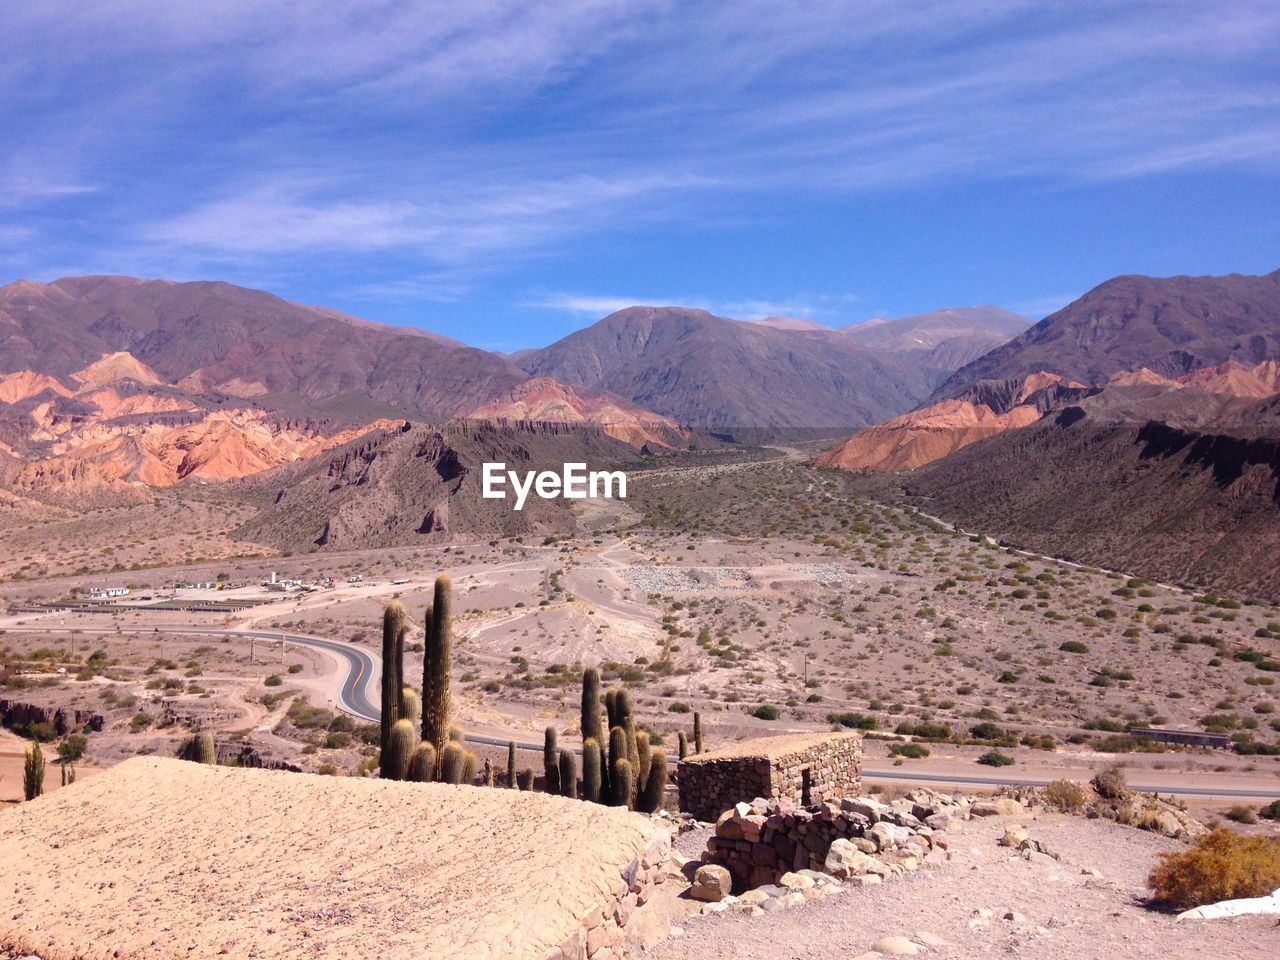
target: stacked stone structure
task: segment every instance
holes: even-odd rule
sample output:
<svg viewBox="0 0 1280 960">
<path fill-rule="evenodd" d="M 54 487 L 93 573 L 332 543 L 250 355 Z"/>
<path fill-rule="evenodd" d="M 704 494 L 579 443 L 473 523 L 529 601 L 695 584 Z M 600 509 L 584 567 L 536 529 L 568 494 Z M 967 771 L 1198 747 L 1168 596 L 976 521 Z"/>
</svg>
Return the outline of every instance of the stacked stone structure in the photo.
<svg viewBox="0 0 1280 960">
<path fill-rule="evenodd" d="M 861 792 L 862 737 L 857 732 L 790 735 L 746 741 L 721 749 L 688 757 L 677 768 L 681 810 L 703 820 L 713 821 L 737 803 L 757 798 L 786 800 L 805 806 L 856 795 Z"/>
</svg>

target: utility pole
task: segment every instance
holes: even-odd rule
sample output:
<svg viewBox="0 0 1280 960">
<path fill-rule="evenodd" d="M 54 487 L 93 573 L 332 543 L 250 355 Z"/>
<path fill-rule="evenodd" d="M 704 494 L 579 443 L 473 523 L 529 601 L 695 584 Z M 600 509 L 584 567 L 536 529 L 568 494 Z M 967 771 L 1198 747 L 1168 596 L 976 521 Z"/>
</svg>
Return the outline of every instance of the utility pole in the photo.
<svg viewBox="0 0 1280 960">
<path fill-rule="evenodd" d="M 286 636 L 283 632 L 281 635 L 280 644 L 281 664 L 284 664 L 286 659 Z"/>
<path fill-rule="evenodd" d="M 251 645 L 251 664 L 256 663 L 256 641 L 254 637 L 250 637 Z"/>
</svg>

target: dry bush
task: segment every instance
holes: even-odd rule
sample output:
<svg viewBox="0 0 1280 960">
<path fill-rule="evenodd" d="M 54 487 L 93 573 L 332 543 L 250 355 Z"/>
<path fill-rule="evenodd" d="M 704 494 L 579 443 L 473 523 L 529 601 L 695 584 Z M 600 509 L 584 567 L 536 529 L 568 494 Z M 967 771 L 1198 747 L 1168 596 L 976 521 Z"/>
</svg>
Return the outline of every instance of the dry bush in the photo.
<svg viewBox="0 0 1280 960">
<path fill-rule="evenodd" d="M 1176 908 L 1185 909 L 1229 899 L 1265 896 L 1280 887 L 1280 839 L 1261 836 L 1243 836 L 1220 826 L 1198 839 L 1192 847 L 1182 852 L 1160 854 L 1160 862 L 1151 873 L 1147 883 L 1154 891 L 1154 899 Z"/>
<path fill-rule="evenodd" d="M 1042 797 L 1046 805 L 1068 813 L 1077 813 L 1084 809 L 1088 800 L 1088 794 L 1081 785 L 1066 779 L 1060 779 L 1050 783 L 1043 788 Z"/>
<path fill-rule="evenodd" d="M 1110 800 L 1120 800 L 1126 798 L 1129 793 L 1125 776 L 1121 768 L 1112 765 L 1099 772 L 1093 777 L 1091 784 L 1096 793 L 1102 798 Z"/>
</svg>

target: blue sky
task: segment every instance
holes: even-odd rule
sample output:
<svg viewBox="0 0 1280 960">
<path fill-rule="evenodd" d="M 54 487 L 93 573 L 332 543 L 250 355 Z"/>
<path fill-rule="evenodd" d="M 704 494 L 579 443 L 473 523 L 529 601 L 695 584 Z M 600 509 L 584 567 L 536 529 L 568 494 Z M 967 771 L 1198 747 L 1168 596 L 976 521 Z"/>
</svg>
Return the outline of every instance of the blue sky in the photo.
<svg viewBox="0 0 1280 960">
<path fill-rule="evenodd" d="M 935 0 L 783 3 L 735 2 L 394 2 L 45 0 L 5 9 L 0 54 L 0 281 L 91 273 L 225 279 L 390 322 L 418 324 L 495 350 L 545 344 L 627 303 L 683 303 L 742 318 L 781 313 L 837 324 L 989 301 L 1040 317 L 1116 273 L 1261 273 L 1280 267 L 1280 5 L 1271 0 L 1088 2 Z"/>
</svg>

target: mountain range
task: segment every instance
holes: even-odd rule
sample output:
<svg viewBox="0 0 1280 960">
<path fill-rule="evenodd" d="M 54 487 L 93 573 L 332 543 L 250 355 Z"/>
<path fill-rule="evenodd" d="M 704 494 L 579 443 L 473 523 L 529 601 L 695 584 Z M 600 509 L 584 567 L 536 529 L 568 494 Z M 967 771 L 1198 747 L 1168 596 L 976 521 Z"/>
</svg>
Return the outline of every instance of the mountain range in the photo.
<svg viewBox="0 0 1280 960">
<path fill-rule="evenodd" d="M 1120 276 L 1107 281 L 1014 338 L 961 367 L 935 390 L 929 402 L 958 397 L 980 380 L 1020 379 L 1045 369 L 1087 384 L 1102 384 L 1117 373 L 1143 367 L 1170 377 L 1233 360 L 1252 365 L 1280 355 L 1280 274 L 1279 270 L 1263 276 L 1171 277 Z"/>
<path fill-rule="evenodd" d="M 744 322 L 677 305 L 623 309 L 548 346 L 502 356 L 418 329 L 385 325 L 220 282 L 179 283 L 118 277 L 72 277 L 47 284 L 19 281 L 0 290 L 0 507 L 52 502 L 75 507 L 187 482 L 266 484 L 274 502 L 243 532 L 288 550 L 367 542 L 402 543 L 426 536 L 559 530 L 566 517 L 542 509 L 508 523 L 469 493 L 479 459 L 624 461 L 639 455 L 726 442 L 761 430 L 780 437 L 816 430 L 847 437 L 815 460 L 819 467 L 905 473 L 903 490 L 941 513 L 1043 550 L 1067 550 L 1089 562 L 1137 565 L 1184 580 L 1203 570 L 1216 581 L 1273 592 L 1280 586 L 1246 570 L 1273 549 L 1280 490 L 1276 404 L 1280 386 L 1280 270 L 1264 276 L 1114 278 L 1036 324 L 995 306 L 957 308 L 836 328 L 803 318 L 773 317 Z"/>
</svg>

